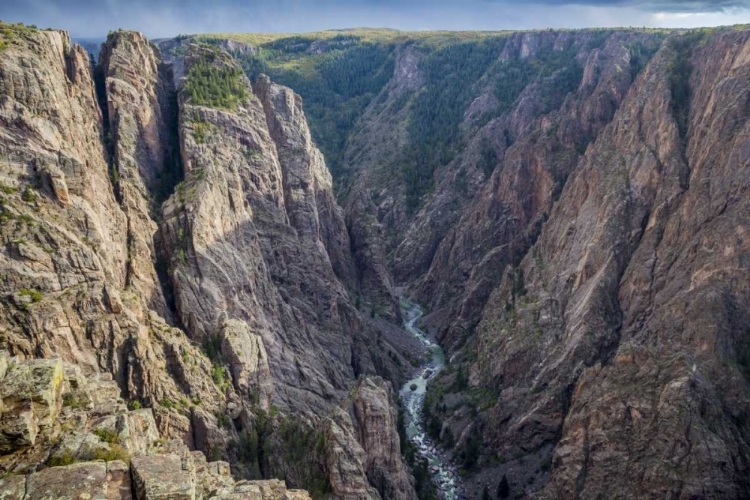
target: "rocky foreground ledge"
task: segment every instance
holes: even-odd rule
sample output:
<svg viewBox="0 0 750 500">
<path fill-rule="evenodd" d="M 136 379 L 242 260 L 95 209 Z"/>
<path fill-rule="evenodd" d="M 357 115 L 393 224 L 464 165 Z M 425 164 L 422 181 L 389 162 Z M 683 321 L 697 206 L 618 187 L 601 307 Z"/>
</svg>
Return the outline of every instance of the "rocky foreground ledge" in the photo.
<svg viewBox="0 0 750 500">
<path fill-rule="evenodd" d="M 281 480 L 235 481 L 231 476 L 229 463 L 222 461 L 209 462 L 201 451 L 190 451 L 182 441 L 161 439 L 151 409 L 128 409 L 119 394 L 119 389 L 109 376 L 86 377 L 77 366 L 54 359 L 19 360 L 0 350 L 0 474 L 0 500 L 70 499 L 105 500 L 127 499 L 152 500 L 157 499 L 188 500 L 202 499 L 303 500 L 311 498 L 306 490 L 288 490 Z"/>
</svg>

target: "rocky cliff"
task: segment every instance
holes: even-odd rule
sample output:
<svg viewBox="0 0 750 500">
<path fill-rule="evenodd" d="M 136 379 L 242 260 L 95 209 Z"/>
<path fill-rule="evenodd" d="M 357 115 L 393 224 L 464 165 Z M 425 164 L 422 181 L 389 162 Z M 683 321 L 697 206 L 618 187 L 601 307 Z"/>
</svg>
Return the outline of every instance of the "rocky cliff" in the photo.
<svg viewBox="0 0 750 500">
<path fill-rule="evenodd" d="M 14 473 L 1 487 L 20 487 L 19 498 L 67 494 L 47 485 L 50 473 L 99 478 L 89 494 L 113 496 L 118 487 L 144 499 L 176 494 L 181 498 L 246 494 L 258 498 L 303 498 L 278 483 L 234 483 L 222 458 L 230 461 L 235 477 L 254 479 L 277 477 L 305 462 L 316 466 L 286 478 L 290 485 L 309 488 L 313 495 L 347 496 L 347 485 L 360 484 L 358 499 L 380 498 L 381 492 L 397 491 L 405 499 L 415 495 L 397 448 L 388 451 L 363 449 L 355 428 L 398 442 L 395 420 L 359 419 L 349 393 L 378 373 L 398 383 L 404 363 L 385 342 L 370 342 L 379 325 L 359 312 L 348 291 L 356 278 L 343 212 L 333 197 L 331 176 L 310 136 L 299 96 L 263 77 L 253 86 L 225 51 L 192 45 L 187 49 L 176 85 L 173 69 L 157 48 L 137 32 L 111 32 L 95 67 L 64 32 L 3 24 L 3 56 L 0 62 L 2 222 L 0 346 L 15 356 L 14 368 L 0 411 L 3 422 L 3 473 Z M 112 378 L 105 392 L 125 399 L 109 408 L 112 422 L 130 422 L 130 431 L 111 442 L 123 446 L 133 440 L 143 444 L 127 450 L 130 468 L 87 446 L 96 443 L 84 412 L 63 421 L 55 420 L 63 397 L 56 371 L 41 396 L 21 394 L 36 378 L 36 359 L 53 359 L 88 379 Z M 334 427 L 362 451 L 330 462 L 336 446 L 326 429 Z M 392 416 L 394 400 L 386 382 L 376 379 L 386 392 L 360 396 Z M 371 461 L 386 462 L 396 475 L 370 478 Z M 297 450 L 299 435 L 320 439 L 316 446 Z M 185 491 L 161 491 L 177 481 Z M 171 443 L 166 450 L 154 449 L 154 441 Z M 149 425 L 133 423 L 142 412 Z M 201 493 L 201 481 L 214 485 Z"/>
<path fill-rule="evenodd" d="M 586 34 L 511 35 L 500 58 L 538 58 L 541 50 L 570 46 L 582 70 L 579 82 L 552 107 L 543 101 L 555 95 L 555 73 L 524 88 L 510 110 L 480 128 L 457 158 L 436 173 L 436 184 L 393 253 L 393 275 L 408 281 L 415 296 L 438 311 L 429 320 L 454 356 L 454 365 L 433 388 L 427 402 L 441 439 L 456 449 L 456 457 L 476 473 L 475 484 L 497 487 L 497 477 L 506 474 L 516 495 L 537 491 L 543 498 L 660 497 L 742 498 L 747 495 L 748 431 L 745 419 L 748 403 L 746 320 L 738 305 L 746 301 L 744 189 L 747 110 L 748 32 L 722 30 L 669 35 L 642 71 L 631 71 L 634 43 L 646 43 L 641 35 L 614 33 L 593 49 L 585 44 Z M 485 175 L 473 168 L 489 146 L 492 164 Z M 493 101 L 480 94 L 471 106 Z"/>
<path fill-rule="evenodd" d="M 650 497 L 741 498 L 748 496 L 748 384 L 747 327 L 741 305 L 746 299 L 747 222 L 744 217 L 746 179 L 748 32 L 740 28 L 686 32 L 609 30 L 499 34 L 485 38 L 405 35 L 406 41 L 374 32 L 330 56 L 290 51 L 279 61 L 305 60 L 305 74 L 257 55 L 247 69 L 263 66 L 298 87 L 306 100 L 318 100 L 331 68 L 378 43 L 390 47 L 391 77 L 372 93 L 353 94 L 367 103 L 342 144 L 340 184 L 362 297 L 368 305 L 388 304 L 397 284 L 432 311 L 425 321 L 451 353 L 452 363 L 428 392 L 426 429 L 449 450 L 470 475 L 470 494 L 479 495 L 484 484 L 493 492 L 504 474 L 512 496 L 535 495 L 546 498 Z M 343 101 L 355 91 L 337 82 L 330 91 Z M 322 114 L 314 129 L 325 140 L 330 121 Z M 359 68 L 348 73 L 348 85 L 374 90 L 361 84 Z M 267 42 L 278 50 L 292 39 Z M 370 51 L 368 65 L 381 63 Z"/>
<path fill-rule="evenodd" d="M 108 375 L 100 375 L 93 379 L 87 378 L 77 366 L 64 363 L 58 359 L 21 361 L 0 350 L 0 379 L 2 383 L 2 429 L 0 433 L 1 462 L 4 471 L 32 473 L 5 475 L 0 481 L 0 497 L 9 499 L 78 498 L 82 495 L 98 499 L 135 499 L 180 498 L 186 499 L 221 498 L 253 498 L 267 500 L 302 500 L 311 498 L 304 490 L 287 490 L 283 481 L 236 481 L 231 477 L 229 464 L 221 461 L 208 462 L 202 452 L 189 450 L 182 441 L 161 439 L 151 409 L 127 410 L 116 383 Z M 35 470 L 35 464 L 44 460 L 51 466 Z"/>
<path fill-rule="evenodd" d="M 390 343 L 388 320 L 398 322 L 400 289 L 432 310 L 423 322 L 445 346 L 451 361 L 430 386 L 425 402 L 425 429 L 465 469 L 469 497 L 505 478 L 511 496 L 550 498 L 744 498 L 750 494 L 749 372 L 747 242 L 748 116 L 750 33 L 742 28 L 689 31 L 596 30 L 472 35 L 375 33 L 367 40 L 339 34 L 269 40 L 260 48 L 228 39 L 189 37 L 162 43 L 165 54 L 136 32 L 111 33 L 95 68 L 64 33 L 3 24 L 0 66 L 0 269 L 0 346 L 14 358 L 0 354 L 0 472 L 0 491 L 11 499 L 66 495 L 49 477 L 89 478 L 96 496 L 305 498 L 272 477 L 319 498 L 414 499 L 418 486 L 400 455 L 399 420 L 392 383 L 401 384 L 407 362 Z M 337 161 L 332 177 L 316 141 Z"/>
</svg>

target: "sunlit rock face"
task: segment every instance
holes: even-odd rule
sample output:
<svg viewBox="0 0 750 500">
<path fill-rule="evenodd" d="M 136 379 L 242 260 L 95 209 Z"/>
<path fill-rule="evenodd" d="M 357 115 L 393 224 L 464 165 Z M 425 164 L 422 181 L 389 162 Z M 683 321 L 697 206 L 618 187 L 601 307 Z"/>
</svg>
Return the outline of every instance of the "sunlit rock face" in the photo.
<svg viewBox="0 0 750 500">
<path fill-rule="evenodd" d="M 356 276 L 344 214 L 333 196 L 331 176 L 310 135 L 299 95 L 262 77 L 254 86 L 224 50 L 193 45 L 186 50 L 178 76 L 156 47 L 138 32 L 111 32 L 95 67 L 64 32 L 12 26 L 0 65 L 0 84 L 4 99 L 0 119 L 1 237 L 3 241 L 0 322 L 3 385 L 0 438 L 3 490 L 26 486 L 27 495 L 64 495 L 40 469 L 52 465 L 73 482 L 85 475 L 89 494 L 116 498 L 116 491 L 133 491 L 138 498 L 207 497 L 307 498 L 307 492 L 286 489 L 283 482 L 235 482 L 274 477 L 297 459 L 316 466 L 287 480 L 289 487 L 310 488 L 317 497 L 331 492 L 332 472 L 325 461 L 331 447 L 322 429 L 332 424 L 331 411 L 351 403 L 347 394 L 376 373 L 399 381 L 404 364 L 387 343 L 368 343 L 380 326 L 355 308 Z M 414 493 L 398 449 L 385 458 L 401 475 L 378 482 L 378 489 L 399 488 L 406 497 Z M 369 484 L 366 462 L 343 462 L 345 483 L 362 483 L 366 498 L 379 498 L 378 490 Z M 299 459 L 286 426 L 291 421 L 300 432 L 324 436 L 320 446 L 307 448 Z M 336 424 L 358 443 L 351 417 Z M 215 85 L 215 75 L 227 76 L 228 94 Z M 382 432 L 398 440 L 391 426 Z M 387 411 L 395 402 L 388 392 Z"/>
</svg>

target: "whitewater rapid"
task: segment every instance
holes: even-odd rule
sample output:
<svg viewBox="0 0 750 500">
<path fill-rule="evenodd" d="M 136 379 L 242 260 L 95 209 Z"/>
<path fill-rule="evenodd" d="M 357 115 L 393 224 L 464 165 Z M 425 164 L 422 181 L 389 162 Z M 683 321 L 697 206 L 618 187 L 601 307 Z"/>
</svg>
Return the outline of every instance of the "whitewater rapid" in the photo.
<svg viewBox="0 0 750 500">
<path fill-rule="evenodd" d="M 439 497 L 444 500 L 458 500 L 460 488 L 458 473 L 458 468 L 451 464 L 445 463 L 437 445 L 428 437 L 422 416 L 422 410 L 427 384 L 445 366 L 445 354 L 443 350 L 437 343 L 430 340 L 425 333 L 415 326 L 416 322 L 422 317 L 423 312 L 419 306 L 406 301 L 402 301 L 402 311 L 404 318 L 404 328 L 425 345 L 429 353 L 428 360 L 420 366 L 416 376 L 404 384 L 399 393 L 405 409 L 406 417 L 405 421 L 407 437 L 416 446 L 418 456 L 427 459 L 431 476 L 438 490 Z M 417 387 L 412 391 L 412 385 Z"/>
</svg>

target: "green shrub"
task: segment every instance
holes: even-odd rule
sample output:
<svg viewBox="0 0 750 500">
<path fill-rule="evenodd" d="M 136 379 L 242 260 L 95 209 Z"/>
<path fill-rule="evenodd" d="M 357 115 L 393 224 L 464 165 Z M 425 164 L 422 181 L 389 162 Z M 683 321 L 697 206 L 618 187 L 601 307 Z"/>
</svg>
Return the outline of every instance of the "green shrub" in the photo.
<svg viewBox="0 0 750 500">
<path fill-rule="evenodd" d="M 220 412 L 216 411 L 215 415 L 217 419 L 217 423 L 220 428 L 229 429 L 231 426 L 231 420 L 227 414 Z"/>
<path fill-rule="evenodd" d="M 65 450 L 62 454 L 57 456 L 51 457 L 47 463 L 51 467 L 67 466 L 77 462 L 78 460 L 73 456 L 69 450 Z"/>
<path fill-rule="evenodd" d="M 43 295 L 40 291 L 33 289 L 28 289 L 24 288 L 19 291 L 19 295 L 23 296 L 27 296 L 31 298 L 32 302 L 35 303 L 39 302 L 43 299 Z"/>
<path fill-rule="evenodd" d="M 67 393 L 63 395 L 63 406 L 68 407 L 74 409 L 78 409 L 84 406 L 85 402 L 80 400 L 74 393 Z"/>
<path fill-rule="evenodd" d="M 482 149 L 479 161 L 477 163 L 476 167 L 484 173 L 485 179 L 488 179 L 492 174 L 499 161 L 497 154 L 494 148 L 485 140 L 482 144 Z"/>
<path fill-rule="evenodd" d="M 102 441 L 110 444 L 114 444 L 118 443 L 119 439 L 117 432 L 113 430 L 104 428 L 103 428 L 93 430 L 93 434 L 95 434 Z"/>
<path fill-rule="evenodd" d="M 28 203 L 33 203 L 36 201 L 37 197 L 33 190 L 32 189 L 29 185 L 26 185 L 22 193 L 22 200 Z"/>
<path fill-rule="evenodd" d="M 656 34 L 646 39 L 642 39 L 630 44 L 626 44 L 630 54 L 631 79 L 634 81 L 662 44 L 664 36 L 660 34 Z"/>
<path fill-rule="evenodd" d="M 108 172 L 111 183 L 116 194 L 119 192 L 119 172 L 114 160 L 110 159 L 109 163 Z"/>
<path fill-rule="evenodd" d="M 195 139 L 197 144 L 203 144 L 211 137 L 217 133 L 218 127 L 214 124 L 210 122 L 201 120 L 192 120 L 193 131 L 193 135 Z"/>
<path fill-rule="evenodd" d="M 130 456 L 127 450 L 123 447 L 117 444 L 110 444 L 109 449 L 99 448 L 89 455 L 89 460 L 103 460 L 107 462 L 119 460 L 129 464 Z"/>
<path fill-rule="evenodd" d="M 482 447 L 481 439 L 477 431 L 475 429 L 474 432 L 470 435 L 465 444 L 461 453 L 462 459 L 463 459 L 462 464 L 463 468 L 468 471 L 473 469 L 476 465 L 480 456 Z"/>
<path fill-rule="evenodd" d="M 229 388 L 229 381 L 227 376 L 226 367 L 219 365 L 214 365 L 212 369 L 212 378 L 217 387 L 223 392 L 226 392 Z"/>
<path fill-rule="evenodd" d="M 456 377 L 455 377 L 453 386 L 456 391 L 461 391 L 466 389 L 468 385 L 468 377 L 465 371 L 463 364 L 460 364 L 457 371 Z"/>
<path fill-rule="evenodd" d="M 39 30 L 35 25 L 29 25 L 27 26 L 22 23 L 16 23 L 16 24 L 0 22 L 0 51 L 7 49 L 12 44 L 17 44 L 22 39 L 29 39 L 32 34 Z"/>
<path fill-rule="evenodd" d="M 527 294 L 527 290 L 525 286 L 524 273 L 520 267 L 515 269 L 513 280 L 512 297 L 522 297 Z"/>
<path fill-rule="evenodd" d="M 407 126 L 409 145 L 397 165 L 404 178 L 408 209 L 414 210 L 418 207 L 422 196 L 432 188 L 434 171 L 440 166 L 449 163 L 463 145 L 459 129 L 465 110 L 475 96 L 474 84 L 497 57 L 505 43 L 505 38 L 491 38 L 451 44 L 430 53 L 422 60 L 421 67 L 427 84 L 415 97 L 411 106 L 411 116 Z"/>
<path fill-rule="evenodd" d="M 263 452 L 266 457 L 276 454 L 284 457 L 285 462 L 293 466 L 303 474 L 300 478 L 300 487 L 308 490 L 314 499 L 322 498 L 331 492 L 332 488 L 327 475 L 317 462 L 317 458 L 323 456 L 326 445 L 326 433 L 296 418 L 287 417 L 279 420 L 278 425 L 273 432 L 275 439 L 266 439 L 261 431 L 266 428 L 267 424 L 263 422 L 258 423 L 259 439 L 263 439 Z M 269 446 L 278 446 L 278 449 L 271 450 Z"/>
</svg>

